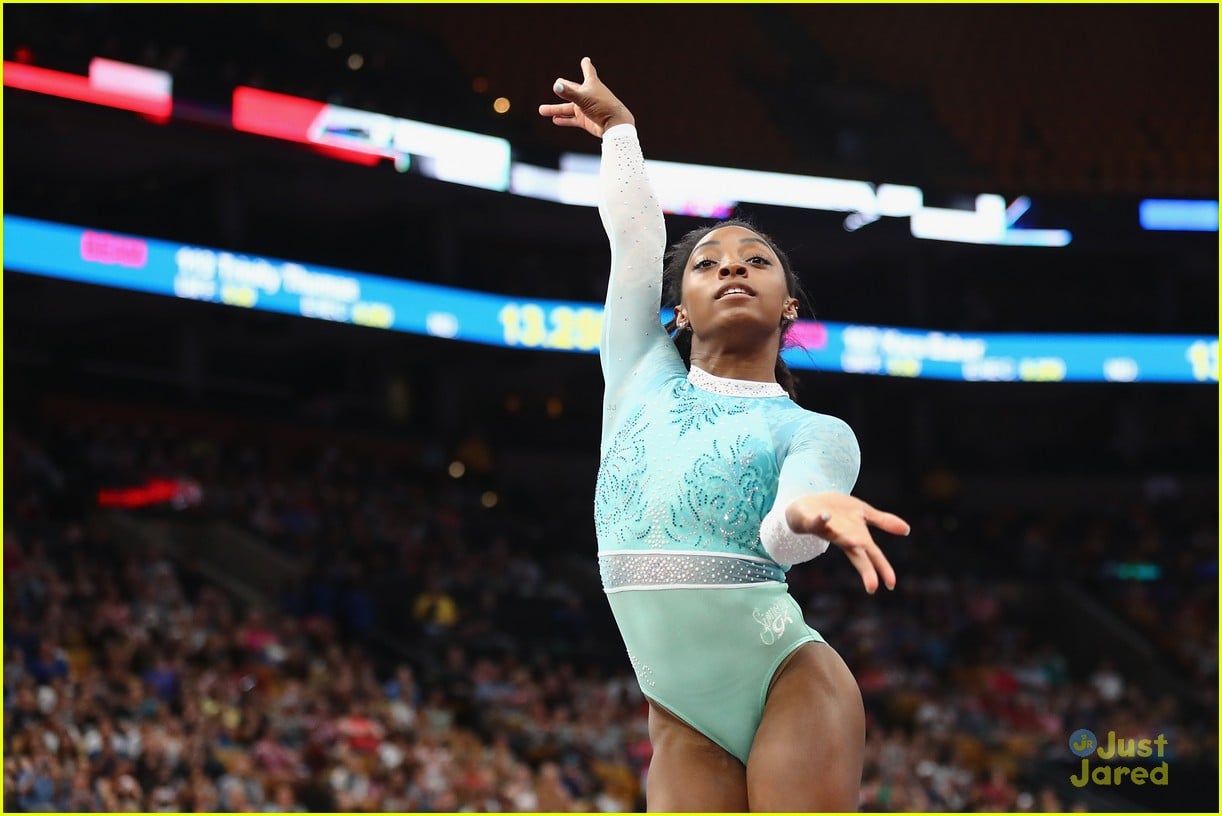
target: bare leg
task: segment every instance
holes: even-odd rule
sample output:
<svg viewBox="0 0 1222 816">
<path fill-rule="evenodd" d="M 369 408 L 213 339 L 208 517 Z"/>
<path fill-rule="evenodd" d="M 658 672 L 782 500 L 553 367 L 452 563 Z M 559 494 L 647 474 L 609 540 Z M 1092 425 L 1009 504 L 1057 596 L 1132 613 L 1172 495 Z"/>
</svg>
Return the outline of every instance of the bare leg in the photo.
<svg viewBox="0 0 1222 816">
<path fill-rule="evenodd" d="M 649 729 L 653 752 L 647 779 L 647 809 L 651 812 L 743 812 L 747 810 L 747 786 L 744 766 L 738 759 L 673 715 L 651 702 L 649 714 Z"/>
<path fill-rule="evenodd" d="M 864 758 L 865 730 L 864 710 L 859 687 L 843 659 L 828 644 L 816 642 L 802 645 L 779 671 L 770 690 L 748 762 L 746 772 L 750 811 L 791 812 L 857 811 Z"/>
</svg>

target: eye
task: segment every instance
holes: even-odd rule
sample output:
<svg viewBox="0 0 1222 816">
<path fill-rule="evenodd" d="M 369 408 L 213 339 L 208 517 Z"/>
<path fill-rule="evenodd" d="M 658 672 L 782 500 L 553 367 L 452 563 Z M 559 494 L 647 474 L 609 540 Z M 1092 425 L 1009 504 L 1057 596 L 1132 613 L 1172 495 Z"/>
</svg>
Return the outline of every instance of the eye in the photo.
<svg viewBox="0 0 1222 816">
<path fill-rule="evenodd" d="M 748 262 L 759 265 L 770 265 L 771 261 L 765 257 L 756 255 L 748 259 Z"/>
<path fill-rule="evenodd" d="M 710 259 L 699 259 L 693 264 L 692 269 L 704 269 L 709 267 L 715 265 L 714 261 Z"/>
</svg>

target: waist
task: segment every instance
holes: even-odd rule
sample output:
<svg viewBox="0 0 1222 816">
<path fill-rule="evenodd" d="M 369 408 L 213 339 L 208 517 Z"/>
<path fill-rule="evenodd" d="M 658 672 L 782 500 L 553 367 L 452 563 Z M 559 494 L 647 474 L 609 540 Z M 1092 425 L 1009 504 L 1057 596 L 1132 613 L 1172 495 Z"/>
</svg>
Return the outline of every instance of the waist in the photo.
<svg viewBox="0 0 1222 816">
<path fill-rule="evenodd" d="M 599 553 L 599 567 L 604 589 L 607 593 L 637 590 L 686 588 L 728 588 L 785 582 L 785 571 L 770 560 L 735 554 L 693 551 L 612 550 Z"/>
</svg>

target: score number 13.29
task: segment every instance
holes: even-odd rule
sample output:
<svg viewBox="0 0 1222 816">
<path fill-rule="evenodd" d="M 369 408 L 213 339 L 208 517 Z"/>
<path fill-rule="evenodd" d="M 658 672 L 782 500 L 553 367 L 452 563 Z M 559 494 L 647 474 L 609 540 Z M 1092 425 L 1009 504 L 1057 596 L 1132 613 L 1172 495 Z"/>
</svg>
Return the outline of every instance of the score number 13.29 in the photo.
<svg viewBox="0 0 1222 816">
<path fill-rule="evenodd" d="M 562 306 L 546 307 L 531 303 L 510 303 L 503 307 L 497 315 L 503 330 L 505 343 L 509 346 L 574 351 L 591 351 L 598 348 L 601 333 L 603 314 L 600 309 Z"/>
</svg>

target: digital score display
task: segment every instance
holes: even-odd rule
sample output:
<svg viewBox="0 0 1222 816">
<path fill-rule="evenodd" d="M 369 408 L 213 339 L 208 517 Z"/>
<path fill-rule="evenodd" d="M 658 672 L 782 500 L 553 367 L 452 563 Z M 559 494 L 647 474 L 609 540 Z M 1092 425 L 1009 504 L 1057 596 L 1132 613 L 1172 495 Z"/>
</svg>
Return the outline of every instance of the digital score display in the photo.
<svg viewBox="0 0 1222 816">
<path fill-rule="evenodd" d="M 6 215 L 4 219 L 4 266 L 15 272 L 396 331 L 513 348 L 593 353 L 599 348 L 604 308 L 598 304 L 515 298 L 460 289 Z M 1075 382 L 1168 382 L 1212 384 L 1218 382 L 1218 338 L 1205 336 L 982 333 L 975 334 L 802 320 L 790 332 L 794 346 L 783 353 L 788 364 L 797 369 L 962 381 Z"/>
</svg>

